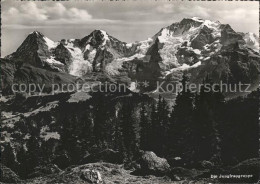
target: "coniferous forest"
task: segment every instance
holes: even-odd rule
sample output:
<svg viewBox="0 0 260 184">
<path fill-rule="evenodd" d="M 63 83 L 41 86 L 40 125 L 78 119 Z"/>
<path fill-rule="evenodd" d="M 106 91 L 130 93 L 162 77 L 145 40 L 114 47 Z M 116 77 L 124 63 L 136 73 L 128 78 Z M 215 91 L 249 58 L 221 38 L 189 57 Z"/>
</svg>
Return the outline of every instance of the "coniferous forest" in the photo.
<svg viewBox="0 0 260 184">
<path fill-rule="evenodd" d="M 68 104 L 66 94 L 60 95 L 59 106 L 52 111 L 41 112 L 28 118 L 24 116 L 14 125 L 17 131 L 13 135 L 17 143 L 14 148 L 9 144 L 4 145 L 4 149 L 2 153 L 2 163 L 17 173 L 22 178 L 30 178 L 35 176 L 35 170 L 40 166 L 45 166 L 53 163 L 63 170 L 69 166 L 96 162 L 101 160 L 109 163 L 123 164 L 128 168 L 136 168 L 141 154 L 145 151 L 151 151 L 159 157 L 167 159 L 171 167 L 195 168 L 199 169 L 210 168 L 210 172 L 206 173 L 204 177 L 209 177 L 212 173 L 220 174 L 243 161 L 258 157 L 258 139 L 259 135 L 258 122 L 259 90 L 253 92 L 247 96 L 226 100 L 220 92 L 206 92 L 203 84 L 199 93 L 193 93 L 187 88 L 178 93 L 174 105 L 170 107 L 165 98 L 159 96 L 158 100 L 151 99 L 147 96 L 129 92 L 125 93 L 116 92 L 115 94 L 93 93 L 90 101 Z M 58 139 L 41 140 L 43 127 L 47 127 L 50 132 L 58 132 Z M 17 95 L 13 104 L 25 105 L 25 98 Z M 29 108 L 34 103 L 32 98 L 24 108 Z M 189 81 L 185 75 L 182 81 L 183 87 Z M 249 170 L 249 174 L 253 172 L 257 178 L 258 170 Z M 135 174 L 141 175 L 146 173 L 137 170 Z M 210 78 L 205 78 L 204 83 L 210 83 Z M 173 177 L 171 173 L 167 173 L 168 177 Z M 18 141 L 25 140 L 25 145 Z M 3 131 L 10 131 L 5 127 Z"/>
</svg>

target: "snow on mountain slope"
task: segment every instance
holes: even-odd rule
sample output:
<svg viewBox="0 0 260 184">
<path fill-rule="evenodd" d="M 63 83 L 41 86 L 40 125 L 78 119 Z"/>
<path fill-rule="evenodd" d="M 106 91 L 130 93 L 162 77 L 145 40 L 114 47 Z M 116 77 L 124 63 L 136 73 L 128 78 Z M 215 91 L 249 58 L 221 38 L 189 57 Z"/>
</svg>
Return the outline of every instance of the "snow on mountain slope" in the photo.
<svg viewBox="0 0 260 184">
<path fill-rule="evenodd" d="M 107 42 L 108 40 L 109 42 L 109 37 L 107 33 L 105 31 L 101 30 L 100 30 L 103 35 L 103 38 L 104 40 L 102 44 L 104 46 Z"/>
<path fill-rule="evenodd" d="M 176 23 L 170 26 L 164 28 L 157 34 L 160 43 L 164 45 L 162 47 L 159 51 L 162 61 L 161 68 L 165 70 L 168 70 L 174 67 L 180 67 L 182 63 L 179 63 L 179 59 L 177 57 L 177 53 L 181 47 L 186 47 L 188 51 L 193 51 L 198 57 L 202 59 L 208 56 L 201 56 L 201 50 L 195 49 L 192 46 L 192 41 L 197 37 L 201 35 L 203 30 L 209 29 L 213 38 L 216 39 L 220 38 L 221 34 L 220 25 L 222 25 L 218 22 L 211 21 L 209 20 L 204 20 L 196 17 L 192 17 L 194 18 L 188 19 L 189 23 L 186 24 Z M 217 48 L 213 48 L 212 52 L 214 53 L 218 51 L 219 47 Z M 174 27 L 174 29 L 171 28 Z M 204 27 L 206 26 L 207 28 Z M 207 43 L 210 44 L 212 43 Z"/>
<path fill-rule="evenodd" d="M 84 59 L 83 54 L 80 48 L 74 46 L 73 42 L 69 41 L 65 46 L 69 51 L 71 54 L 72 58 L 72 62 L 69 67 L 69 73 L 72 75 L 77 76 L 81 76 L 90 71 L 92 71 L 92 67 L 91 63 L 87 60 Z"/>
<path fill-rule="evenodd" d="M 120 74 L 120 70 L 122 70 L 123 66 L 122 66 L 124 62 L 129 61 L 131 61 L 135 59 L 140 59 L 144 57 L 144 55 L 142 54 L 136 54 L 130 57 L 119 58 L 114 60 L 110 63 L 107 64 L 105 68 L 105 72 L 110 75 L 112 76 L 114 75 L 118 75 Z"/>
<path fill-rule="evenodd" d="M 149 48 L 154 41 L 154 39 L 150 38 L 146 39 L 148 40 L 140 41 L 135 43 L 131 43 L 132 48 L 134 45 L 137 45 L 137 48 L 135 52 L 139 54 L 145 55 L 147 52 Z"/>
<path fill-rule="evenodd" d="M 204 20 L 198 17 L 192 17 L 191 19 L 198 22 L 204 22 Z"/>
<path fill-rule="evenodd" d="M 58 46 L 58 43 L 51 40 L 45 36 L 43 38 L 47 45 L 49 49 L 49 50 L 54 48 Z"/>
<path fill-rule="evenodd" d="M 184 64 L 179 67 L 171 69 L 171 70 L 166 72 L 165 75 L 165 77 L 173 73 L 174 72 L 179 71 L 190 70 L 188 69 L 199 67 L 201 65 L 201 61 L 200 61 L 196 63 L 190 66 L 191 65 Z"/>
<path fill-rule="evenodd" d="M 64 67 L 64 64 L 56 60 L 55 60 L 53 56 L 51 56 L 51 57 L 46 59 L 47 64 L 53 68 L 58 70 L 59 71 L 63 71 L 60 69 Z"/>
<path fill-rule="evenodd" d="M 256 34 L 250 32 L 245 34 L 244 35 L 243 39 L 245 40 L 247 45 L 254 50 L 254 51 L 259 52 L 259 39 Z"/>
</svg>

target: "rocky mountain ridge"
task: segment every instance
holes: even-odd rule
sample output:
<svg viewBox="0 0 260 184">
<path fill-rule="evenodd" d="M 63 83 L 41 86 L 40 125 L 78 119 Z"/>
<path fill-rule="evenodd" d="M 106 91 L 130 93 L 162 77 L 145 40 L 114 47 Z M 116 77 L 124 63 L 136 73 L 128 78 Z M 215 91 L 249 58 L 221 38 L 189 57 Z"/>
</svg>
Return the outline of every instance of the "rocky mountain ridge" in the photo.
<svg viewBox="0 0 260 184">
<path fill-rule="evenodd" d="M 148 81 L 152 85 L 147 89 L 138 89 L 144 92 L 155 92 L 155 88 L 154 81 L 160 80 L 170 82 L 180 81 L 183 72 L 191 73 L 191 81 L 196 82 L 201 82 L 206 75 L 211 75 L 215 82 L 222 80 L 226 82 L 228 78 L 235 82 L 239 81 L 241 77 L 237 78 L 236 75 L 244 75 L 247 83 L 255 83 L 259 80 L 257 76 L 260 69 L 259 58 L 259 39 L 254 33 L 239 33 L 233 30 L 229 24 L 222 24 L 218 21 L 203 20 L 197 17 L 186 18 L 179 22 L 163 28 L 151 38 L 144 41 L 140 41 L 132 43 L 125 43 L 111 36 L 106 32 L 102 30 L 96 30 L 87 36 L 81 39 L 63 39 L 57 42 L 51 40 L 42 34 L 36 31 L 31 33 L 14 53 L 5 58 L 16 63 L 26 63 L 38 68 L 42 68 L 49 71 L 59 72 L 82 78 L 88 78 L 94 73 L 101 73 L 112 78 L 118 82 L 125 77 L 129 86 L 134 85 L 136 81 Z M 243 73 L 236 73 L 240 71 Z"/>
</svg>

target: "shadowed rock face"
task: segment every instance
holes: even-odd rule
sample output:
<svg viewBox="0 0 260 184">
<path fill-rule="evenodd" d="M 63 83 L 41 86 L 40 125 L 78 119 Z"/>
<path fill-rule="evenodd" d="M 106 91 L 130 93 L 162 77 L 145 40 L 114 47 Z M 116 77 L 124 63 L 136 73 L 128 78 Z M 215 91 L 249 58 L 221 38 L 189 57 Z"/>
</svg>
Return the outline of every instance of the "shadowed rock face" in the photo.
<svg viewBox="0 0 260 184">
<path fill-rule="evenodd" d="M 76 79 L 77 78 L 73 76 L 66 73 L 56 72 L 49 70 L 44 69 L 25 63 L 16 63 L 11 60 L 5 59 L 1 59 L 1 74 L 2 80 L 1 89 L 4 95 L 12 94 L 13 93 L 12 89 L 12 85 L 15 84 L 24 84 L 28 86 L 30 84 L 36 84 L 40 86 L 44 86 L 44 92 L 50 93 L 52 90 L 52 84 L 71 84 L 75 83 Z M 39 92 L 39 88 L 37 91 Z"/>
<path fill-rule="evenodd" d="M 187 31 L 192 27 L 199 27 L 202 23 L 203 22 L 192 20 L 194 19 L 185 18 L 181 21 L 182 22 L 174 23 L 171 25 L 169 27 L 170 30 L 177 33 L 178 34 L 182 34 L 182 33 Z"/>
<path fill-rule="evenodd" d="M 238 42 L 243 43 L 245 43 L 245 41 L 244 41 L 242 36 L 234 31 L 229 24 L 225 24 L 227 25 L 221 25 L 221 42 L 225 45 L 226 45 Z"/>
<path fill-rule="evenodd" d="M 72 57 L 68 49 L 66 47 L 65 48 L 63 44 L 59 44 L 55 50 L 54 52 L 55 56 L 55 59 L 59 61 L 67 66 L 69 66 L 72 61 L 71 62 Z M 67 71 L 68 73 L 68 68 Z"/>
<path fill-rule="evenodd" d="M 44 39 L 44 35 L 40 33 L 35 31 L 29 35 L 17 50 L 17 51 L 12 54 L 13 55 L 8 56 L 8 58 L 11 58 L 20 62 L 25 62 L 33 65 L 39 67 L 44 67 L 45 65 L 46 64 L 42 61 L 44 60 L 51 55 L 51 53 L 48 49 L 48 47 Z"/>
<path fill-rule="evenodd" d="M 214 39 L 211 34 L 212 32 L 213 31 L 208 28 L 209 27 L 204 26 L 196 37 L 192 40 L 191 44 L 191 48 L 192 47 L 196 49 L 203 49 L 203 48 L 206 44 L 210 44 L 212 43 Z"/>
</svg>

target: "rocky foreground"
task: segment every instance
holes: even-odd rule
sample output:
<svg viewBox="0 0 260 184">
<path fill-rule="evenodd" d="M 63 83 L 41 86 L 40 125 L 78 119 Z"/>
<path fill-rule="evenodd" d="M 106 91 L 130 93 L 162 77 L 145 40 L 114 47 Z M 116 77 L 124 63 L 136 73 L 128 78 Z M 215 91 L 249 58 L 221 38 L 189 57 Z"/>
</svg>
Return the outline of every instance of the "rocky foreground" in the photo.
<svg viewBox="0 0 260 184">
<path fill-rule="evenodd" d="M 32 179 L 26 180 L 21 180 L 17 179 L 16 183 L 36 184 L 59 183 L 76 183 L 80 184 L 81 183 L 88 184 L 94 183 L 101 184 L 122 184 L 126 183 L 130 184 L 134 184 L 138 183 L 143 184 L 159 184 L 182 183 L 207 183 L 211 180 L 206 179 L 192 180 L 183 178 L 178 181 L 172 181 L 169 177 L 165 176 L 161 177 L 157 177 L 152 175 L 142 176 L 131 175 L 132 170 L 125 170 L 122 165 L 119 165 L 107 163 L 94 163 L 92 164 L 88 164 L 67 168 L 66 170 L 55 173 L 45 176 L 37 177 Z"/>
<path fill-rule="evenodd" d="M 169 165 L 166 159 L 158 157 L 152 152 L 144 152 L 139 160 L 131 165 L 115 164 L 104 162 L 90 163 L 77 166 L 71 166 L 63 170 L 59 169 L 55 164 L 50 164 L 46 166 L 40 166 L 36 168 L 34 173 L 31 174 L 32 179 L 21 180 L 12 170 L 2 165 L 1 168 L 1 180 L 5 183 L 18 183 L 35 184 L 62 183 L 107 184 L 122 184 L 126 183 L 130 184 L 134 184 L 138 183 L 143 184 L 152 184 L 193 183 L 197 183 L 201 184 L 206 183 L 242 183 L 250 183 L 252 181 L 257 179 L 257 173 L 260 168 L 260 159 L 249 159 L 227 170 L 214 167 L 210 161 L 203 161 L 200 169 L 188 169 L 180 167 L 173 167 Z M 228 176 L 232 173 L 233 176 L 249 176 L 250 173 L 255 175 L 250 179 L 246 178 L 232 179 L 228 178 L 224 179 L 212 178 L 210 174 L 219 174 Z"/>
</svg>

